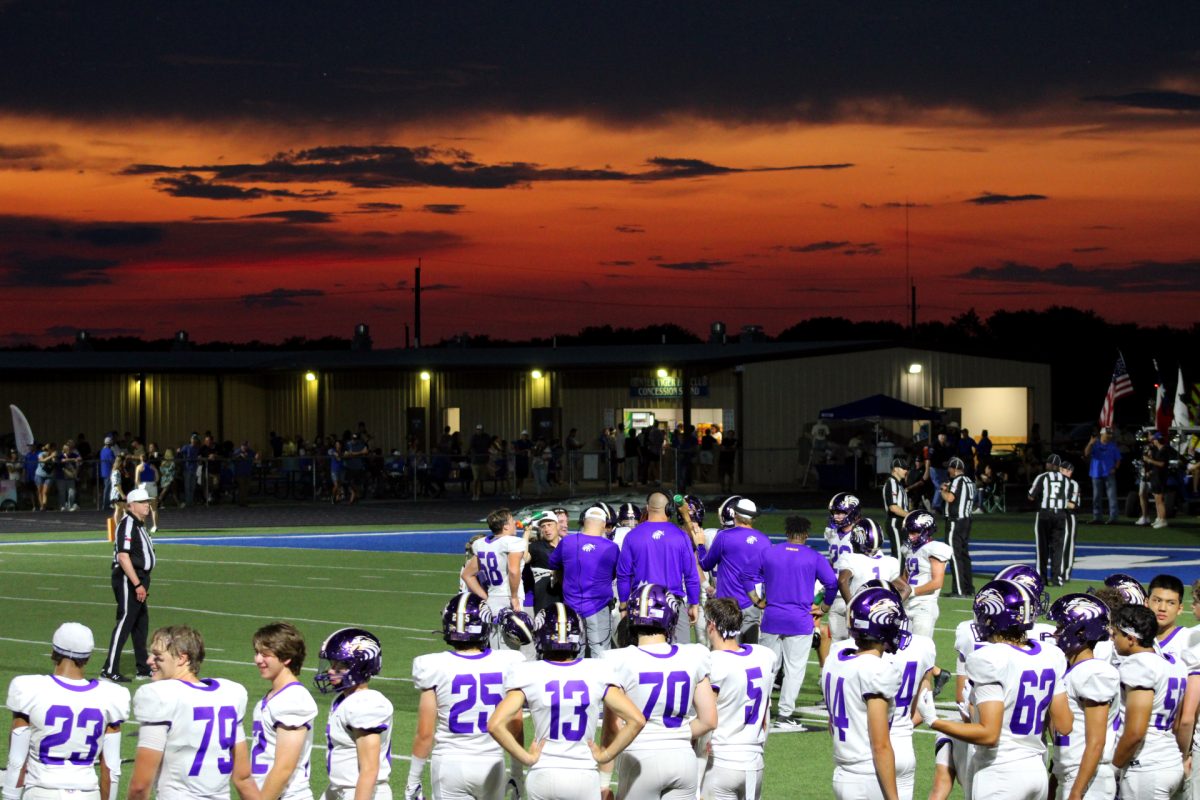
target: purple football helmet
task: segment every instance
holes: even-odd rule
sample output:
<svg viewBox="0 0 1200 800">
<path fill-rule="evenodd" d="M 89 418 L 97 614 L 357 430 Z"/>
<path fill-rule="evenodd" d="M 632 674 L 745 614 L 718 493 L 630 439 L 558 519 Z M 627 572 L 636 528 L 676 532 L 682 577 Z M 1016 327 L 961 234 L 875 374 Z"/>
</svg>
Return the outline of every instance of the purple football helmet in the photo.
<svg viewBox="0 0 1200 800">
<path fill-rule="evenodd" d="M 734 527 L 735 518 L 734 508 L 738 502 L 743 498 L 737 494 L 729 497 L 720 504 L 718 512 L 720 524 L 724 528 Z"/>
<path fill-rule="evenodd" d="M 831 499 L 828 506 L 829 512 L 829 526 L 839 530 L 846 530 L 858 522 L 861 512 L 861 502 L 857 496 L 846 492 L 842 492 L 834 495 Z"/>
<path fill-rule="evenodd" d="M 635 503 L 626 502 L 619 506 L 617 514 L 618 524 L 624 525 L 630 527 L 637 525 L 641 519 L 641 510 Z"/>
<path fill-rule="evenodd" d="M 883 643 L 886 652 L 893 653 L 908 646 L 911 639 L 909 622 L 903 606 L 895 592 L 882 588 L 868 587 L 862 589 L 852 597 L 847 606 L 847 624 L 850 636 L 856 640 L 866 639 Z"/>
<path fill-rule="evenodd" d="M 895 587 L 879 578 L 873 578 L 866 581 L 859 587 L 859 592 L 869 588 L 883 589 L 890 592 L 899 599 L 901 597 Z"/>
<path fill-rule="evenodd" d="M 510 649 L 517 650 L 534 642 L 534 624 L 527 613 L 510 609 L 504 609 L 496 615 L 496 623 L 500 628 L 502 638 Z"/>
<path fill-rule="evenodd" d="M 903 527 L 912 550 L 918 549 L 934 539 L 937 533 L 937 520 L 929 511 L 921 509 L 909 512 L 904 518 Z"/>
<path fill-rule="evenodd" d="M 627 606 L 630 625 L 637 627 L 647 627 L 661 630 L 667 634 L 668 640 L 672 639 L 679 612 L 679 600 L 662 585 L 649 583 L 641 583 L 631 592 Z"/>
<path fill-rule="evenodd" d="M 553 652 L 573 655 L 577 654 L 584 648 L 583 625 L 577 613 L 562 603 L 555 603 L 538 612 L 534 626 L 534 637 L 539 655 Z"/>
<path fill-rule="evenodd" d="M 444 608 L 442 619 L 443 638 L 447 643 L 460 642 L 484 644 L 488 641 L 493 623 L 493 613 L 485 600 L 470 592 L 464 592 L 453 597 Z"/>
<path fill-rule="evenodd" d="M 705 514 L 705 508 L 703 502 L 697 497 L 693 495 L 687 495 L 683 497 L 683 505 L 687 506 L 693 522 L 702 527 Z M 677 521 L 680 526 L 687 523 L 681 508 L 677 506 L 675 512 Z"/>
<path fill-rule="evenodd" d="M 852 530 L 850 536 L 850 545 L 853 552 L 869 556 L 877 554 L 881 549 L 883 538 L 882 533 L 877 523 L 870 518 L 862 517 Z"/>
<path fill-rule="evenodd" d="M 1049 610 L 1049 618 L 1057 624 L 1056 634 L 1058 646 L 1069 655 L 1073 655 L 1093 643 L 1110 639 L 1109 626 L 1110 619 L 1107 605 L 1089 594 L 1073 593 L 1061 597 L 1053 603 Z"/>
<path fill-rule="evenodd" d="M 995 633 L 1016 629 L 1026 631 L 1031 628 L 1037 616 L 1038 601 L 1025 585 L 1009 580 L 993 580 L 984 585 L 976 595 L 973 606 L 975 620 L 974 629 L 978 641 L 987 641 Z"/>
<path fill-rule="evenodd" d="M 382 670 L 382 650 L 380 640 L 368 631 L 357 628 L 344 628 L 333 633 L 324 641 L 319 651 L 319 664 L 317 673 L 314 677 L 314 684 L 322 694 L 345 690 L 365 683 Z M 338 675 L 336 683 L 330 673 L 331 661 L 346 665 L 346 671 Z"/>
<path fill-rule="evenodd" d="M 1004 568 L 995 575 L 995 580 L 1007 580 L 1020 584 L 1026 588 L 1035 599 L 1038 605 L 1036 612 L 1039 617 L 1046 614 L 1050 606 L 1049 595 L 1044 586 L 1044 582 L 1036 569 L 1028 565 L 1022 564 L 1016 564 Z"/>
<path fill-rule="evenodd" d="M 1104 584 L 1118 590 L 1129 605 L 1144 605 L 1147 597 L 1147 592 L 1141 583 L 1131 576 L 1121 573 L 1116 573 L 1105 578 Z"/>
</svg>

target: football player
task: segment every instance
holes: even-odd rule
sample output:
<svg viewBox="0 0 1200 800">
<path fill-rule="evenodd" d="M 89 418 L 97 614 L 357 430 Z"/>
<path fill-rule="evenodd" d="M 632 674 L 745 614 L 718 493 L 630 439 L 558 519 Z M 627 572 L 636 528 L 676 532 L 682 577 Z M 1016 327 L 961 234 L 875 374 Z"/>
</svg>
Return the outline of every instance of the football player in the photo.
<svg viewBox="0 0 1200 800">
<path fill-rule="evenodd" d="M 503 697 L 503 678 L 509 667 L 524 660 L 517 649 L 490 649 L 493 621 L 490 605 L 473 593 L 461 593 L 451 598 L 442 613 L 442 636 L 451 650 L 417 657 L 413 662 L 413 682 L 420 694 L 417 723 L 405 793 L 406 800 L 418 800 L 423 797 L 422 778 L 426 762 L 431 760 L 431 780 L 436 789 L 433 796 L 450 800 L 502 800 L 507 787 L 503 751 L 488 734 L 488 720 Z M 514 723 L 517 737 L 523 735 L 519 714 Z"/>
<path fill-rule="evenodd" d="M 938 599 L 944 584 L 946 565 L 953 559 L 953 551 L 948 544 L 936 540 L 937 522 L 931 512 L 919 508 L 906 515 L 902 526 L 908 542 L 903 550 L 902 578 L 911 588 L 905 600 L 905 607 L 913 632 L 931 638 L 940 612 Z M 950 679 L 950 673 L 934 666 L 932 690 L 936 696 Z"/>
<path fill-rule="evenodd" d="M 255 739 L 251 754 L 251 769 L 263 800 L 312 800 L 309 783 L 313 728 L 318 708 L 310 692 L 297 678 L 306 655 L 305 641 L 299 630 L 289 623 L 275 622 L 260 628 L 253 636 L 254 662 L 261 675 L 272 687 L 253 710 L 253 735 Z"/>
<path fill-rule="evenodd" d="M 15 676 L 9 684 L 6 705 L 12 713 L 12 727 L 2 791 L 3 800 L 21 800 L 20 778 L 24 775 L 24 798 L 33 799 L 66 797 L 116 799 L 121 770 L 120 725 L 129 715 L 130 695 L 128 689 L 108 681 L 88 680 L 83 672 L 94 648 L 93 631 L 79 623 L 70 622 L 61 624 L 52 637 L 53 674 Z M 100 777 L 98 782 L 95 767 L 100 759 Z"/>
<path fill-rule="evenodd" d="M 1117 669 L 1107 662 L 1094 657 L 1094 644 L 1109 638 L 1109 611 L 1104 603 L 1087 594 L 1068 594 L 1058 599 L 1050 608 L 1049 616 L 1056 624 L 1056 642 L 1068 659 L 1069 668 L 1065 676 L 1066 700 L 1072 716 L 1072 727 L 1053 736 L 1052 757 L 1053 772 L 1059 789 L 1059 797 L 1069 800 L 1109 800 L 1116 796 L 1117 786 L 1111 762 L 1116 742 L 1115 730 L 1120 706 L 1120 679 Z"/>
<path fill-rule="evenodd" d="M 201 633 L 187 626 L 167 626 L 153 632 L 148 662 L 152 683 L 139 689 L 133 699 L 133 714 L 140 724 L 138 745 L 127 798 L 142 800 L 149 797 L 153 785 L 155 797 L 165 800 L 228 797 L 231 778 L 243 799 L 260 796 L 252 777 L 243 725 L 248 693 L 242 685 L 223 679 L 198 677 L 206 653 Z"/>
<path fill-rule="evenodd" d="M 1146 605 L 1154 612 L 1158 625 L 1156 639 L 1159 651 L 1173 655 L 1178 660 L 1188 645 L 1189 635 L 1187 631 L 1176 623 L 1183 608 L 1182 604 L 1184 589 L 1182 581 L 1174 575 L 1161 574 L 1154 577 L 1149 584 Z"/>
<path fill-rule="evenodd" d="M 761 794 L 771 692 L 779 660 L 773 651 L 763 645 L 738 643 L 742 622 L 741 610 L 732 598 L 717 598 L 706 602 L 707 636 L 712 651 L 710 657 L 710 681 L 716 696 L 717 728 L 712 734 L 702 782 L 704 800 L 759 800 Z"/>
<path fill-rule="evenodd" d="M 840 800 L 864 800 L 871 798 L 898 800 L 896 762 L 888 727 L 894 711 L 901 675 L 895 663 L 884 658 L 885 654 L 899 650 L 908 644 L 910 635 L 903 605 L 894 592 L 884 588 L 868 587 L 851 598 L 847 615 L 851 639 L 833 645 L 822 671 L 822 682 L 829 715 L 828 728 L 832 739 L 834 764 L 833 783 L 834 796 Z"/>
<path fill-rule="evenodd" d="M 884 661 L 894 665 L 900 676 L 900 683 L 895 695 L 895 706 L 889 726 L 896 767 L 896 777 L 898 794 L 901 800 L 910 800 L 913 796 L 916 765 L 916 759 L 913 743 L 914 728 L 913 719 L 914 704 L 921 689 L 928 687 L 933 671 L 936 667 L 936 645 L 930 637 L 911 632 L 906 645 L 892 653 L 884 652 Z M 895 589 L 889 585 L 884 587 L 890 591 Z"/>
<path fill-rule="evenodd" d="M 980 588 L 973 607 L 976 626 L 987 643 L 967 656 L 965 668 L 970 684 L 971 721 L 938 719 L 931 690 L 920 693 L 917 707 L 923 722 L 939 733 L 974 745 L 969 768 L 972 800 L 1045 800 L 1049 783 L 1044 765 L 1045 746 L 1041 737 L 1047 719 L 1043 709 L 1050 707 L 1054 726 L 1060 730 L 1071 727 L 1070 714 L 1065 702 L 1052 703 L 1053 697 L 1066 693 L 1063 678 L 1067 665 L 1062 651 L 1027 637 L 1039 610 L 1038 600 L 1022 585 L 1009 580 L 994 580 Z"/>
<path fill-rule="evenodd" d="M 843 609 L 851 597 L 858 592 L 868 580 L 878 580 L 889 587 L 895 582 L 900 585 L 894 587 L 897 591 L 908 593 L 908 583 L 899 581 L 901 571 L 900 562 L 894 557 L 883 555 L 881 548 L 883 536 L 878 524 L 864 516 L 851 531 L 850 538 L 851 551 L 840 556 L 835 566 L 838 574 L 838 587 Z M 849 637 L 846 626 L 846 618 L 844 610 L 842 614 L 831 614 L 829 620 L 831 635 L 834 642 L 841 641 Z"/>
<path fill-rule="evenodd" d="M 641 521 L 642 515 L 641 509 L 635 503 L 627 502 L 619 506 L 617 512 L 617 525 L 614 530 L 612 539 L 620 548 L 626 534 Z"/>
<path fill-rule="evenodd" d="M 716 703 L 709 679 L 710 654 L 705 644 L 671 644 L 679 612 L 679 599 L 658 584 L 642 583 L 628 597 L 628 618 L 637 646 L 607 651 L 602 659 L 615 671 L 618 683 L 646 718 L 645 728 L 622 755 L 618 767 L 619 779 L 618 800 L 652 798 L 667 800 L 694 800 L 698 793 L 696 759 L 691 743 L 717 726 Z M 606 715 L 602 742 L 613 743 L 619 733 L 616 719 Z"/>
<path fill-rule="evenodd" d="M 474 543 L 473 547 L 476 559 L 464 566 L 461 575 L 469 590 L 488 602 L 494 618 L 503 609 L 510 608 L 514 611 L 521 611 L 524 594 L 522 590 L 522 566 L 527 550 L 526 541 L 521 537 L 515 535 L 516 523 L 510 511 L 504 507 L 490 513 L 486 519 L 490 534 Z M 501 649 L 505 646 L 497 630 L 493 630 L 492 649 Z"/>
<path fill-rule="evenodd" d="M 611 778 L 611 763 L 638 735 L 646 720 L 619 686 L 611 666 L 602 659 L 579 658 L 584 643 L 581 619 L 563 603 L 557 603 L 540 612 L 534 626 L 537 648 L 543 660 L 516 664 L 509 668 L 504 678 L 505 695 L 487 723 L 487 731 L 515 759 L 530 768 L 524 787 L 530 800 L 597 800 L 603 780 Z M 621 720 L 625 724 L 603 748 L 593 741 L 602 704 L 609 720 Z M 534 723 L 534 744 L 527 750 L 513 733 L 520 729 L 521 709 L 527 704 Z"/>
<path fill-rule="evenodd" d="M 842 555 L 851 552 L 850 533 L 861 517 L 861 505 L 857 496 L 843 492 L 834 495 L 829 502 L 829 518 L 824 534 L 827 544 L 827 555 L 830 565 L 836 570 L 836 566 Z M 830 605 L 830 611 L 819 624 L 820 639 L 818 649 L 818 662 L 823 667 L 832 642 L 829 618 L 833 616 L 845 616 L 845 600 L 838 594 L 832 598 L 828 597 L 824 598 L 824 602 Z"/>
<path fill-rule="evenodd" d="M 1123 657 L 1119 671 L 1124 702 L 1122 729 L 1112 760 L 1113 767 L 1117 770 L 1122 800 L 1154 800 L 1171 797 L 1183 782 L 1183 759 L 1176 737 L 1176 721 L 1186 685 L 1187 671 L 1174 656 L 1155 650 L 1155 639 L 1159 624 L 1153 611 L 1145 607 L 1126 605 L 1112 614 L 1112 635 L 1116 651 Z"/>
<path fill-rule="evenodd" d="M 338 693 L 331 706 L 326 727 L 326 768 L 330 783 L 323 795 L 323 800 L 390 800 L 391 792 L 389 784 L 393 705 L 385 696 L 369 686 L 370 679 L 380 673 L 382 668 L 382 647 L 378 638 L 365 629 L 345 628 L 332 633 L 319 649 L 319 666 L 313 682 L 321 693 Z"/>
</svg>

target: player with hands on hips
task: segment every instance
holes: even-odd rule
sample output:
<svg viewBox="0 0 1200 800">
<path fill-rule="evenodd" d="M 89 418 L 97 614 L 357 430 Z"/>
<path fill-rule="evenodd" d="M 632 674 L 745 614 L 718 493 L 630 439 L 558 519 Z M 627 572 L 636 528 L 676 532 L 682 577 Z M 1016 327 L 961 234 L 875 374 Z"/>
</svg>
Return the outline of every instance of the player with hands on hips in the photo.
<svg viewBox="0 0 1200 800">
<path fill-rule="evenodd" d="M 312 795 L 309 783 L 311 754 L 317 706 L 310 692 L 297 678 L 306 656 L 305 640 L 299 630 L 289 623 L 276 621 L 261 628 L 253 636 L 254 663 L 271 688 L 253 710 L 253 735 L 255 740 L 251 752 L 251 770 L 263 800 L 311 800 Z"/>
<path fill-rule="evenodd" d="M 53 674 L 15 676 L 9 684 L 6 706 L 12 713 L 12 727 L 9 742 L 7 766 L 0 795 L 6 800 L 49 800 L 67 796 L 81 800 L 116 800 L 121 771 L 120 726 L 130 713 L 129 690 L 110 681 L 88 680 L 83 672 L 95 646 L 92 630 L 79 623 L 70 622 L 61 624 L 52 636 Z M 100 760 L 100 780 L 94 769 Z M 24 776 L 23 790 L 19 781 Z"/>
<path fill-rule="evenodd" d="M 584 645 L 582 623 L 577 614 L 560 602 L 540 611 L 535 621 L 535 641 L 542 661 L 524 662 L 510 667 L 504 678 L 505 695 L 487 723 L 488 733 L 514 758 L 530 768 L 524 787 L 530 800 L 595 800 L 600 795 L 602 776 L 601 770 L 628 746 L 644 727 L 644 717 L 619 686 L 614 672 L 606 660 L 579 657 Z M 620 719 L 625 725 L 602 748 L 593 741 L 601 706 L 607 710 L 606 719 Z M 514 724 L 519 726 L 522 707 L 527 704 L 533 720 L 535 740 L 527 750 L 514 734 Z"/>
<path fill-rule="evenodd" d="M 435 797 L 450 800 L 502 800 L 507 786 L 503 750 L 488 733 L 488 721 L 502 700 L 504 676 L 510 667 L 525 660 L 517 648 L 496 650 L 489 647 L 494 623 L 491 607 L 480 597 L 467 591 L 451 598 L 442 612 L 442 633 L 449 650 L 417 657 L 412 663 L 413 683 L 420 693 L 410 766 L 405 791 L 405 800 L 419 800 L 424 797 L 422 778 L 428 760 Z M 516 738 L 523 737 L 523 722 L 518 712 L 511 723 Z M 514 782 L 521 769 L 514 767 Z"/>
<path fill-rule="evenodd" d="M 871 586 L 853 596 L 848 604 L 847 620 L 851 638 L 833 646 L 821 672 L 834 756 L 833 791 L 837 800 L 898 800 L 896 765 L 889 728 L 902 675 L 895 664 L 885 659 L 885 654 L 903 649 L 909 641 L 908 623 L 902 604 L 893 590 Z"/>
<path fill-rule="evenodd" d="M 1110 616 L 1108 606 L 1089 594 L 1068 594 L 1058 599 L 1050 608 L 1049 616 L 1056 624 L 1056 643 L 1067 658 L 1069 666 L 1064 679 L 1066 689 L 1065 700 L 1071 712 L 1072 726 L 1066 730 L 1056 730 L 1052 738 L 1052 765 L 1060 796 L 1066 800 L 1109 800 L 1116 796 L 1117 786 L 1111 762 L 1116 743 L 1116 729 L 1120 707 L 1120 679 L 1117 669 L 1107 662 L 1094 656 L 1095 643 L 1109 639 Z"/>
<path fill-rule="evenodd" d="M 964 668 L 970 683 L 969 703 L 973 709 L 972 722 L 938 719 L 931 692 L 922 691 L 917 703 L 922 722 L 942 734 L 974 745 L 969 768 L 972 800 L 1045 800 L 1049 784 L 1044 764 L 1045 747 L 1043 733 L 1049 708 L 1054 727 L 1059 730 L 1070 728 L 1073 722 L 1065 702 L 1051 703 L 1055 696 L 1064 694 L 1065 657 L 1060 649 L 1026 638 L 1040 607 L 1036 598 L 1024 586 L 1008 580 L 993 580 L 979 590 L 973 608 L 979 639 L 988 643 L 969 654 Z"/>
<path fill-rule="evenodd" d="M 386 697 L 369 686 L 370 679 L 382 671 L 382 647 L 378 638 L 368 631 L 355 628 L 344 628 L 329 635 L 320 648 L 318 670 L 313 682 L 320 693 L 338 693 L 331 706 L 326 727 L 326 767 L 330 783 L 323 795 L 323 800 L 391 800 L 391 790 L 389 785 L 391 740 L 393 724 L 393 706 Z"/>
</svg>

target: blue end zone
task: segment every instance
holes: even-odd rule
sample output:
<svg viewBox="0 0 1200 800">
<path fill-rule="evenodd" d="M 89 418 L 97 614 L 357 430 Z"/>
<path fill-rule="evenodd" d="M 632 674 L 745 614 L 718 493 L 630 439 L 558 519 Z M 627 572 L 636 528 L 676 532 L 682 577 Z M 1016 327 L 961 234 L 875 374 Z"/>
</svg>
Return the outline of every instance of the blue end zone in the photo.
<svg viewBox="0 0 1200 800">
<path fill-rule="evenodd" d="M 259 547 L 461 555 L 467 540 L 484 529 L 457 529 L 432 531 L 386 531 L 310 534 L 238 535 L 203 537 L 161 538 L 157 544 L 186 544 L 208 546 Z M 1200 547 L 1158 547 L 1106 545 L 1078 545 L 1072 578 L 1085 581 L 1097 581 L 1114 572 L 1124 572 L 1147 584 L 1155 575 L 1165 572 L 1176 575 L 1187 585 L 1200 576 Z M 1033 543 L 978 540 L 972 544 L 971 551 L 974 571 L 982 575 L 991 574 L 1003 567 L 1015 563 L 1033 563 L 1036 558 Z M 809 542 L 819 551 L 825 551 L 825 540 L 813 538 Z M 772 537 L 773 541 L 782 541 L 781 537 Z"/>
</svg>

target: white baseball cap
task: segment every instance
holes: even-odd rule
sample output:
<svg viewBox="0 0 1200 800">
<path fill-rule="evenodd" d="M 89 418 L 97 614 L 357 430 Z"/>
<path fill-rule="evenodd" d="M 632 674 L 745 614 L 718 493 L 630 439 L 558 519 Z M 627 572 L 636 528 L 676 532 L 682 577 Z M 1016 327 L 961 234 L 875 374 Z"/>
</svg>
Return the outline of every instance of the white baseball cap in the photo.
<svg viewBox="0 0 1200 800">
<path fill-rule="evenodd" d="M 603 521 L 607 521 L 607 514 L 604 509 L 598 506 L 594 506 L 586 509 L 584 516 L 585 519 L 591 519 Z"/>
<path fill-rule="evenodd" d="M 61 624 L 53 635 L 52 644 L 54 651 L 64 656 L 75 659 L 84 659 L 90 657 L 95 645 L 92 631 L 84 625 L 74 622 L 69 622 Z"/>
<path fill-rule="evenodd" d="M 126 497 L 126 501 L 130 503 L 135 502 L 147 502 L 151 499 L 148 493 L 145 489 L 138 488 L 129 492 Z"/>
<path fill-rule="evenodd" d="M 760 512 L 754 502 L 746 498 L 741 498 L 735 504 L 733 509 L 735 514 L 740 516 L 752 518 L 758 516 Z"/>
<path fill-rule="evenodd" d="M 541 524 L 551 522 L 557 525 L 557 516 L 553 510 L 547 509 L 542 512 L 542 517 L 538 520 L 538 524 Z"/>
</svg>

